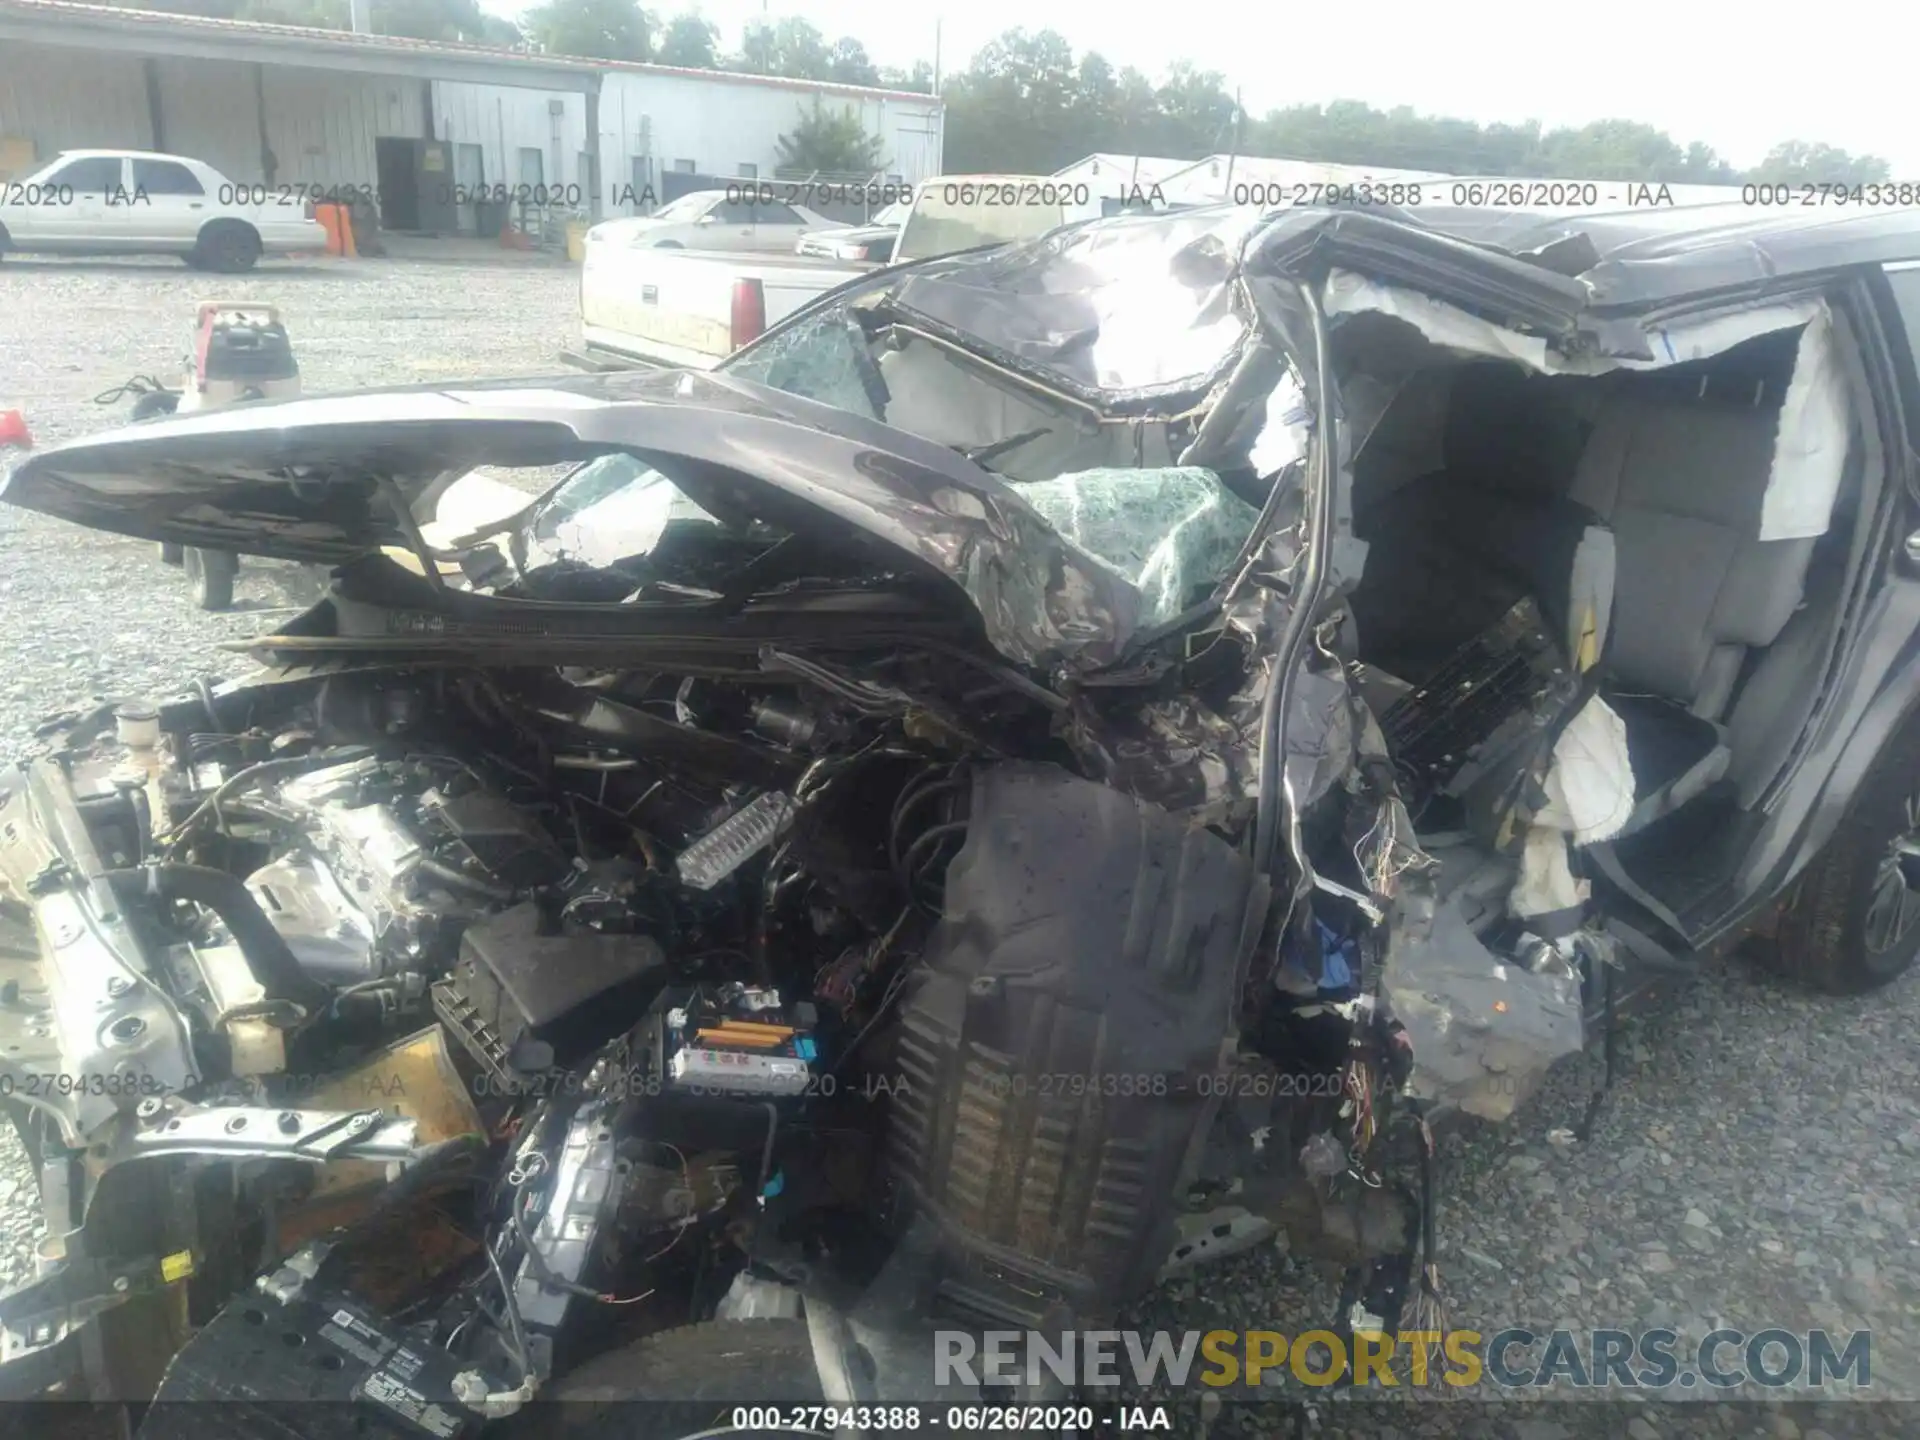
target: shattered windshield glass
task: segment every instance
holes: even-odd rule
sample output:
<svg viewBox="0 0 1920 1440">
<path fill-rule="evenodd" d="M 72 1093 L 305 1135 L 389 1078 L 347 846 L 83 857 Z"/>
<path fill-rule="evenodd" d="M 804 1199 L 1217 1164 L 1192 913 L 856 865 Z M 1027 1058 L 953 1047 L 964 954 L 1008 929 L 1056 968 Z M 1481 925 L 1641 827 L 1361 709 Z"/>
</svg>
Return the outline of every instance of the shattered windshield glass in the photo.
<svg viewBox="0 0 1920 1440">
<path fill-rule="evenodd" d="M 962 355 L 907 326 L 889 323 L 890 306 L 880 293 L 895 282 L 879 279 L 767 336 L 721 366 L 722 372 L 828 405 L 950 447 L 1008 483 L 1063 539 L 1139 590 L 1142 624 L 1158 624 L 1175 616 L 1209 592 L 1240 553 L 1259 513 L 1209 470 L 1176 466 L 1165 420 L 1144 419 L 1138 435 L 1086 424 L 1085 407 L 1009 379 L 986 354 Z M 1227 302 L 1226 238 L 1218 220 L 1192 227 L 1171 275 L 1164 250 L 1149 258 L 1119 236 L 1093 246 L 1070 246 L 1065 257 L 1011 250 L 1001 266 L 1033 280 L 1036 266 L 1059 270 L 1074 281 L 1071 297 L 1055 296 L 1050 321 L 1066 323 L 1057 301 L 1073 298 L 1073 315 L 1097 337 L 1102 375 L 1125 373 L 1131 382 L 1216 369 L 1244 326 Z M 1023 283 L 996 300 L 991 277 L 979 277 L 980 322 L 989 329 L 1014 323 L 1007 302 L 1039 303 Z M 1145 316 L 1129 316 L 1127 297 L 1152 301 Z"/>
<path fill-rule="evenodd" d="M 1215 584 L 1240 551 L 1259 512 L 1227 488 L 1210 470 L 1174 466 L 1112 466 L 1087 463 L 1110 454 L 1097 437 L 1088 449 L 1084 428 L 1066 411 L 1051 414 L 1027 391 L 994 402 L 977 379 L 947 369 L 927 384 L 896 367 L 892 393 L 857 322 L 840 306 L 789 329 L 727 367 L 729 373 L 905 429 L 952 447 L 1008 482 L 1062 537 L 1140 590 L 1143 623 L 1158 624 L 1180 613 Z M 923 349 L 888 356 L 897 366 Z M 923 401 L 930 391 L 939 398 L 931 409 Z"/>
<path fill-rule="evenodd" d="M 1209 591 L 1234 560 L 1258 518 L 1258 511 L 1227 489 L 1212 471 L 1175 467 L 1156 469 L 1097 469 L 1016 486 L 1017 491 L 1066 539 L 1122 575 L 1140 591 L 1142 623 L 1157 624 L 1173 618 Z"/>
<path fill-rule="evenodd" d="M 838 306 L 770 335 L 766 341 L 720 367 L 725 373 L 875 420 L 885 420 L 878 372 L 863 331 L 844 307 Z"/>
</svg>

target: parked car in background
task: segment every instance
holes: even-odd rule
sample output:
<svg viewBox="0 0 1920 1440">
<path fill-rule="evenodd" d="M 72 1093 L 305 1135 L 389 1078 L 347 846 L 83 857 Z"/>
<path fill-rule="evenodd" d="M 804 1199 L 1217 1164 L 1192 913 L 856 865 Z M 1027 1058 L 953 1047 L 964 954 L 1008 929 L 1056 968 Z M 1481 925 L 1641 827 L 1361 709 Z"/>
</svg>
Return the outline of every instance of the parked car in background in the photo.
<svg viewBox="0 0 1920 1440">
<path fill-rule="evenodd" d="M 802 236 L 796 247 L 796 254 L 831 259 L 885 263 L 892 259 L 896 241 L 912 207 L 909 199 L 897 201 L 876 212 L 865 225 L 810 232 Z"/>
<path fill-rule="evenodd" d="M 655 231 L 632 228 L 653 222 L 618 221 L 596 226 L 588 233 L 581 287 L 582 341 L 587 356 L 597 363 L 665 365 L 706 369 L 807 303 L 879 264 L 919 259 L 1039 236 L 1065 223 L 1098 216 L 1099 205 L 1086 186 L 1054 181 L 1046 177 L 959 175 L 921 181 L 899 219 L 897 235 L 881 244 L 856 238 L 870 233 L 869 227 L 820 229 L 789 248 L 789 254 L 744 265 L 718 255 L 662 255 Z"/>
<path fill-rule="evenodd" d="M 674 200 L 653 215 L 612 220 L 592 227 L 588 239 L 603 244 L 620 244 L 648 248 L 669 248 L 790 254 L 803 233 L 830 228 L 832 221 L 806 208 L 716 189 L 689 193 Z"/>
<path fill-rule="evenodd" d="M 70 150 L 23 178 L 0 182 L 0 256 L 8 252 L 84 255 L 175 254 L 196 268 L 227 273 L 247 271 L 264 255 L 325 251 L 327 234 L 296 187 L 235 183 L 205 163 L 185 156 L 126 150 Z"/>
</svg>

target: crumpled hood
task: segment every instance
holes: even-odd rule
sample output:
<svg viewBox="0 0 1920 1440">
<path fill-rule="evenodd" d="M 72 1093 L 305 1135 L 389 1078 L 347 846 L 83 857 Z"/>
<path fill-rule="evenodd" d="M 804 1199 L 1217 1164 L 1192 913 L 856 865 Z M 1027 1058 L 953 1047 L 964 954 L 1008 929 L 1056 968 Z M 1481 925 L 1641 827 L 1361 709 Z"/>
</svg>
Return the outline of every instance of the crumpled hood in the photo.
<svg viewBox="0 0 1920 1440">
<path fill-rule="evenodd" d="M 932 570 L 957 586 L 980 614 L 989 643 L 1015 663 L 1099 665 L 1117 657 L 1135 628 L 1139 599 L 1127 582 L 1066 542 L 1008 486 L 952 450 L 832 407 L 730 377 L 675 371 L 381 390 L 233 407 L 133 426 L 36 453 L 15 466 L 0 487 L 0 500 L 95 528 L 165 542 L 324 564 L 342 564 L 386 546 L 409 544 L 390 491 L 410 496 L 440 474 L 481 466 L 545 466 L 623 450 L 663 466 L 694 501 L 745 505 L 784 530 L 846 543 L 851 530 L 893 552 L 902 569 Z"/>
</svg>

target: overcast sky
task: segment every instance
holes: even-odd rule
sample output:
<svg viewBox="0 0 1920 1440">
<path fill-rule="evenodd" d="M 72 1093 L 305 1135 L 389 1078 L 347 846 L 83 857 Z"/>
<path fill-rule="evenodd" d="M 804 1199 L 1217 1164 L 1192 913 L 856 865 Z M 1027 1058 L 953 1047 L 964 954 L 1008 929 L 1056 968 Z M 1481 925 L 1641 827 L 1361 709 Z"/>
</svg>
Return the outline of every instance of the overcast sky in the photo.
<svg viewBox="0 0 1920 1440">
<path fill-rule="evenodd" d="M 748 19 L 799 14 L 833 37 L 860 38 L 877 64 L 902 66 L 933 57 L 936 16 L 941 18 L 943 72 L 962 68 L 980 46 L 1007 28 L 1056 29 L 1079 53 L 1096 48 L 1117 66 L 1135 65 L 1157 79 L 1176 58 L 1221 72 L 1254 115 L 1280 105 L 1348 98 L 1482 121 L 1538 119 L 1550 126 L 1619 116 L 1654 124 L 1682 143 L 1702 139 L 1739 166 L 1754 164 L 1781 139 L 1802 138 L 1886 156 L 1896 181 L 1920 182 L 1920 73 L 1915 68 L 1920 6 L 1835 0 L 1779 10 L 1672 0 L 1617 0 L 1567 8 L 1510 0 L 1375 0 L 1362 4 L 1250 4 L 1245 0 L 984 0 L 884 3 L 863 0 L 701 0 L 700 11 L 721 28 L 723 47 L 735 49 Z M 649 13 L 663 20 L 683 8 L 679 0 L 642 0 Z M 519 0 L 484 0 L 488 7 L 513 15 L 528 7 Z"/>
</svg>

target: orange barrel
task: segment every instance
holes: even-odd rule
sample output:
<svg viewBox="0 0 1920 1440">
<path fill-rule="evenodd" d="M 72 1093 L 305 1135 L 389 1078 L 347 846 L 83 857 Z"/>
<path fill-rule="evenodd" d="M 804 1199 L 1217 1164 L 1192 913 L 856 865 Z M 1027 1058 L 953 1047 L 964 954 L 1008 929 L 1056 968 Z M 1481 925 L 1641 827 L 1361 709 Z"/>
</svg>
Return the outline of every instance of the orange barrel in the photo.
<svg viewBox="0 0 1920 1440">
<path fill-rule="evenodd" d="M 340 204 L 328 203 L 315 206 L 315 216 L 327 232 L 327 250 L 329 254 L 350 257 L 357 255 L 349 206 Z"/>
</svg>

